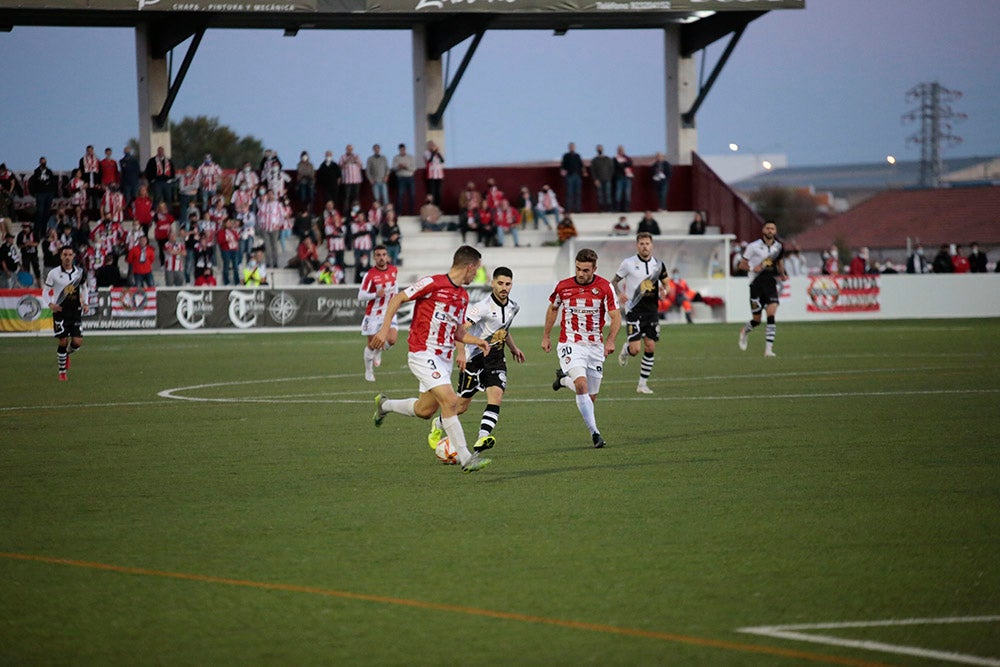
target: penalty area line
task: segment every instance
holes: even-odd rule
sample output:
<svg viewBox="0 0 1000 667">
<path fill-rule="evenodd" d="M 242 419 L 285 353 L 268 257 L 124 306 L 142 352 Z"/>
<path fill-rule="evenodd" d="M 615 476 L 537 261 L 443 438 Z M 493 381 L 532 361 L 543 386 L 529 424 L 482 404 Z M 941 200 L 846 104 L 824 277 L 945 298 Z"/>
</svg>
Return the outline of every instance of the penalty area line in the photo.
<svg viewBox="0 0 1000 667">
<path fill-rule="evenodd" d="M 764 645 L 747 644 L 716 639 L 554 618 L 411 599 L 328 589 L 299 585 L 256 581 L 190 573 L 156 570 L 103 563 L 19 553 L 0 552 L 0 558 L 143 576 L 256 589 L 305 594 L 438 611 L 586 631 L 634 637 L 741 652 L 777 656 L 825 664 L 844 665 L 855 667 L 889 667 L 882 663 Z"/>
</svg>

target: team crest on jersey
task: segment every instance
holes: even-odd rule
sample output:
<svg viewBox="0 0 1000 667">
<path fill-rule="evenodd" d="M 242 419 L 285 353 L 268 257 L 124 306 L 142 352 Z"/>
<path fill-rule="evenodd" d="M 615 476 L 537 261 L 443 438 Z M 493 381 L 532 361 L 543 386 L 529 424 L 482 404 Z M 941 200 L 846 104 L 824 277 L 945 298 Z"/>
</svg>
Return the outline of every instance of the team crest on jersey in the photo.
<svg viewBox="0 0 1000 667">
<path fill-rule="evenodd" d="M 504 342 L 507 336 L 507 329 L 499 329 L 492 335 L 490 341 L 491 345 L 499 344 Z"/>
<path fill-rule="evenodd" d="M 563 359 L 564 363 L 568 364 L 570 363 L 572 359 L 569 355 L 563 357 Z"/>
<path fill-rule="evenodd" d="M 600 294 L 600 290 L 597 288 L 595 287 L 591 289 L 592 293 L 596 295 Z"/>
<path fill-rule="evenodd" d="M 640 289 L 643 294 L 648 294 L 654 292 L 654 287 L 652 281 L 648 279 L 644 279 L 640 284 Z"/>
<path fill-rule="evenodd" d="M 431 375 L 433 379 L 439 379 L 441 378 L 441 374 L 437 371 L 432 371 Z"/>
</svg>

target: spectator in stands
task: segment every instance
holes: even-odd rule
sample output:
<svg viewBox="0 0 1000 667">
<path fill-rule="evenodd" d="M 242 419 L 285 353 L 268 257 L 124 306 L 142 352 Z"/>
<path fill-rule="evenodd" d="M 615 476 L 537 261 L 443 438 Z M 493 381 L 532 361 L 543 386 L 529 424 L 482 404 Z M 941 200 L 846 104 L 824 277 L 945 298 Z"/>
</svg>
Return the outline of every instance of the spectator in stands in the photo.
<svg viewBox="0 0 1000 667">
<path fill-rule="evenodd" d="M 388 183 L 390 172 L 388 161 L 385 156 L 381 154 L 380 145 L 375 143 L 372 148 L 373 154 L 367 158 L 365 169 L 365 176 L 371 188 L 373 200 L 384 205 L 389 204 L 388 191 Z M 376 224 L 375 221 L 370 221 Z"/>
<path fill-rule="evenodd" d="M 86 209 L 96 209 L 99 203 L 101 192 L 101 180 L 100 161 L 98 157 L 95 153 L 93 145 L 88 145 L 85 150 L 85 155 L 81 157 L 78 164 L 86 189 L 86 201 L 84 205 Z"/>
<path fill-rule="evenodd" d="M 643 217 L 639 222 L 637 228 L 637 234 L 645 232 L 655 236 L 662 234 L 658 222 L 653 217 L 651 211 L 646 210 Z"/>
<path fill-rule="evenodd" d="M 123 155 L 119 162 L 119 169 L 121 177 L 121 184 L 122 192 L 126 200 L 126 206 L 131 205 L 138 193 L 138 189 L 142 172 L 138 159 L 134 156 L 131 147 L 126 146 L 123 151 Z"/>
<path fill-rule="evenodd" d="M 821 271 L 823 275 L 836 275 L 840 273 L 839 250 L 836 244 L 832 244 L 827 252 L 826 250 L 822 256 L 823 262 Z"/>
<path fill-rule="evenodd" d="M 441 194 L 444 177 L 444 158 L 442 154 L 434 141 L 428 141 L 424 155 L 427 187 L 428 193 L 432 195 L 434 204 L 440 206 L 441 201 Z"/>
<path fill-rule="evenodd" d="M 657 195 L 659 207 L 659 211 L 666 211 L 671 171 L 671 165 L 665 158 L 662 152 L 657 152 L 651 165 L 652 179 Z"/>
<path fill-rule="evenodd" d="M 978 243 L 974 241 L 971 244 L 971 251 L 968 258 L 971 273 L 983 273 L 987 272 L 987 266 L 988 260 L 986 254 L 979 249 Z"/>
<path fill-rule="evenodd" d="M 186 165 L 184 169 L 178 177 L 179 193 L 179 207 L 181 219 L 187 221 L 191 202 L 197 198 L 200 186 L 200 180 L 199 175 L 191 165 Z"/>
<path fill-rule="evenodd" d="M 582 158 L 576 151 L 574 142 L 569 142 L 567 151 L 562 157 L 560 168 L 560 174 L 564 180 L 565 187 L 566 209 L 571 212 L 580 212 L 582 207 L 582 181 L 585 174 L 585 170 Z"/>
<path fill-rule="evenodd" d="M 119 186 L 121 181 L 118 163 L 113 157 L 113 150 L 109 147 L 104 150 L 104 158 L 100 161 L 101 179 L 101 186 L 103 190 L 107 190 L 111 184 Z"/>
<path fill-rule="evenodd" d="M 463 244 L 465 244 L 468 232 L 478 233 L 479 224 L 478 221 L 478 205 L 471 200 L 466 203 L 465 209 L 460 209 L 458 223 L 459 229 L 462 239 Z"/>
<path fill-rule="evenodd" d="M 21 188 L 16 175 L 8 169 L 5 163 L 0 163 L 0 220 L 9 220 L 13 219 L 14 202 L 14 197 L 20 194 Z M 0 229 L 1 234 L 4 230 Z"/>
<path fill-rule="evenodd" d="M 469 181 L 464 189 L 460 193 L 458 199 L 458 211 L 467 210 L 471 204 L 474 208 L 478 209 L 482 196 L 476 187 L 474 182 Z"/>
<path fill-rule="evenodd" d="M 338 162 L 334 160 L 332 151 L 326 150 L 323 161 L 316 170 L 316 174 L 317 182 L 322 191 L 320 196 L 323 196 L 325 201 L 336 201 L 339 194 L 339 187 L 342 176 L 342 172 Z"/>
<path fill-rule="evenodd" d="M 39 164 L 33 172 L 28 182 L 30 191 L 35 199 L 36 212 L 34 232 L 36 238 L 41 239 L 45 233 L 46 225 L 50 215 L 52 203 L 57 190 L 57 179 L 53 171 L 48 166 L 45 156 L 39 158 Z"/>
<path fill-rule="evenodd" d="M 287 184 L 291 182 L 291 177 L 283 171 L 279 162 L 273 161 L 270 169 L 262 177 L 266 182 L 267 188 L 275 193 L 279 200 L 284 200 L 287 196 Z"/>
<path fill-rule="evenodd" d="M 343 267 L 339 265 L 329 256 L 321 266 L 316 279 L 318 284 L 333 285 L 342 284 L 344 281 L 344 272 Z"/>
<path fill-rule="evenodd" d="M 95 281 L 98 288 L 122 287 L 126 285 L 118 265 L 113 256 L 108 255 L 104 257 L 103 263 L 95 272 Z"/>
<path fill-rule="evenodd" d="M 233 187 L 241 190 L 245 187 L 251 194 L 255 192 L 260 182 L 258 174 L 254 172 L 249 161 L 247 161 L 239 172 L 237 172 L 233 180 Z"/>
<path fill-rule="evenodd" d="M 5 232 L 0 224 L 0 233 L 4 233 L 4 238 L 3 243 L 0 247 L 0 289 L 12 289 L 18 287 L 17 276 L 20 269 L 21 261 L 20 251 L 15 242 L 15 236 L 9 232 Z"/>
<path fill-rule="evenodd" d="M 954 273 L 954 268 L 949 251 L 949 248 L 947 244 L 941 244 L 939 251 L 935 256 L 932 262 L 932 269 L 933 273 Z"/>
<path fill-rule="evenodd" d="M 534 201 L 528 186 L 522 186 L 518 196 L 514 203 L 521 216 L 522 224 L 526 229 L 529 222 L 533 224 L 533 228 L 538 230 L 538 221 L 534 211 Z"/>
<path fill-rule="evenodd" d="M 186 247 L 185 242 L 179 239 L 176 231 L 171 229 L 169 236 L 164 248 L 166 257 L 166 262 L 164 266 L 165 271 L 164 276 L 166 286 L 175 286 L 179 287 L 185 285 L 185 278 L 184 273 L 186 257 Z"/>
<path fill-rule="evenodd" d="M 61 246 L 57 229 L 55 228 L 49 228 L 44 242 L 42 245 L 42 259 L 44 268 L 48 271 L 60 264 L 58 253 Z M 66 226 L 69 226 L 67 222 Z"/>
<path fill-rule="evenodd" d="M 354 263 L 356 268 L 363 260 L 366 260 L 366 265 L 370 266 L 371 255 L 374 244 L 374 236 L 377 232 L 377 228 L 365 219 L 364 214 L 357 210 L 354 214 L 349 230 L 351 238 L 351 242 L 354 253 Z"/>
<path fill-rule="evenodd" d="M 395 174 L 397 185 L 396 209 L 400 215 L 412 215 L 415 204 L 415 183 L 414 179 L 415 165 L 413 156 L 407 153 L 406 145 L 401 142 L 398 146 L 398 154 L 393 157 L 391 171 Z M 404 197 L 406 202 L 404 207 Z"/>
<path fill-rule="evenodd" d="M 70 204 L 73 208 L 74 213 L 74 217 L 78 224 L 82 222 L 86 203 L 86 183 L 83 179 L 81 169 L 74 169 L 68 185 L 70 193 Z M 5 217 L 3 214 L 3 201 L 4 195 L 2 186 L 0 189 L 0 218 Z"/>
<path fill-rule="evenodd" d="M 578 234 L 570 213 L 567 212 L 557 226 L 558 243 L 561 245 L 571 238 L 575 238 Z"/>
<path fill-rule="evenodd" d="M 611 234 L 613 236 L 629 236 L 632 232 L 631 227 L 627 220 L 626 215 L 621 215 L 613 227 Z"/>
<path fill-rule="evenodd" d="M 252 249 L 256 244 L 256 215 L 253 210 L 246 209 L 237 212 L 235 216 L 240 238 L 240 255 L 241 261 L 249 261 L 252 255 Z"/>
<path fill-rule="evenodd" d="M 307 151 L 302 151 L 300 155 L 300 160 L 297 166 L 296 173 L 296 182 L 297 186 L 298 200 L 305 209 L 311 213 L 315 196 L 315 187 L 316 171 L 314 166 L 311 162 Z"/>
<path fill-rule="evenodd" d="M 382 241 L 385 246 L 389 256 L 389 262 L 395 266 L 399 266 L 399 257 L 401 250 L 401 233 L 396 216 L 395 208 L 391 205 L 387 205 L 385 209 L 384 217 L 380 226 L 379 231 Z"/>
<path fill-rule="evenodd" d="M 101 218 L 107 217 L 112 221 L 119 224 L 123 222 L 125 218 L 125 197 L 119 190 L 119 185 L 116 183 L 111 183 L 107 187 L 101 200 L 100 211 Z"/>
<path fill-rule="evenodd" d="M 41 269 L 39 263 L 39 238 L 35 236 L 32 223 L 24 220 L 21 231 L 16 235 L 16 243 L 21 255 L 21 265 L 20 270 L 33 275 L 39 286 L 42 284 L 42 278 Z"/>
<path fill-rule="evenodd" d="M 198 168 L 199 188 L 202 209 L 207 210 L 214 202 L 220 186 L 223 174 L 220 166 L 213 161 L 211 154 L 206 153 L 204 157 L 203 162 Z"/>
<path fill-rule="evenodd" d="M 314 245 L 318 240 L 318 235 L 314 227 L 314 221 L 308 207 L 299 211 L 294 217 L 292 228 L 292 232 L 298 237 L 299 242 L 307 236 L 313 239 Z"/>
<path fill-rule="evenodd" d="M 930 272 L 930 266 L 925 256 L 924 248 L 921 244 L 917 244 L 915 249 L 909 256 L 907 261 L 906 272 L 910 274 L 925 274 Z"/>
<path fill-rule="evenodd" d="M 143 233 L 138 240 L 138 245 L 129 252 L 127 259 L 131 272 L 133 287 L 155 287 L 155 283 L 153 277 L 153 266 L 155 259 L 155 253 L 152 247 L 148 246 L 148 239 Z"/>
<path fill-rule="evenodd" d="M 805 262 L 798 245 L 790 242 L 787 246 L 788 251 L 784 256 L 784 267 L 787 275 L 792 276 L 802 276 L 807 275 L 808 271 Z"/>
<path fill-rule="evenodd" d="M 266 180 L 268 174 L 276 167 L 281 171 L 283 164 L 276 152 L 269 148 L 265 150 L 258 170 L 260 174 L 261 180 Z"/>
<path fill-rule="evenodd" d="M 359 261 L 356 262 L 355 269 L 354 282 L 357 284 L 363 281 L 364 277 L 371 267 L 371 262 L 369 253 L 360 257 Z"/>
<path fill-rule="evenodd" d="M 513 239 L 515 247 L 520 247 L 518 229 L 521 223 L 520 215 L 517 210 L 511 207 L 507 199 L 504 198 L 500 200 L 498 205 L 494 212 L 494 220 L 496 227 L 496 238 L 498 246 L 502 246 L 506 234 L 510 234 Z"/>
<path fill-rule="evenodd" d="M 297 266 L 300 278 L 300 284 L 309 284 L 315 281 L 311 275 L 319 269 L 320 263 L 317 249 L 310 236 L 305 236 L 298 245 L 297 254 Z"/>
<path fill-rule="evenodd" d="M 333 257 L 337 265 L 344 266 L 344 254 L 346 247 L 346 231 L 341 214 L 336 208 L 332 200 L 328 200 L 323 210 L 322 219 L 323 236 L 327 247 L 327 257 Z"/>
<path fill-rule="evenodd" d="M 545 184 L 538 193 L 536 206 L 534 211 L 535 215 L 535 228 L 537 229 L 539 220 L 544 223 L 546 229 L 552 229 L 548 219 L 549 214 L 553 216 L 557 222 L 563 210 L 558 201 L 555 192 L 551 189 L 549 185 Z"/>
<path fill-rule="evenodd" d="M 506 199 L 506 195 L 498 186 L 493 178 L 487 178 L 487 184 L 486 191 L 484 195 L 488 205 L 492 210 L 496 210 L 499 206 L 501 200 Z"/>
<path fill-rule="evenodd" d="M 243 272 L 243 277 L 242 284 L 248 286 L 255 287 L 268 284 L 267 271 L 264 246 L 256 246 L 252 251 L 252 255 Z"/>
<path fill-rule="evenodd" d="M 183 239 L 185 247 L 184 278 L 185 284 L 191 283 L 192 279 L 196 277 L 196 268 L 197 252 L 200 241 L 199 216 L 197 210 L 193 210 L 189 212 L 187 223 L 183 230 Z"/>
<path fill-rule="evenodd" d="M 156 154 L 148 160 L 145 169 L 145 176 L 150 185 L 152 192 L 152 199 L 154 203 L 171 200 L 172 188 L 172 182 L 176 175 L 174 165 L 171 159 L 166 156 L 164 147 L 160 146 L 156 149 Z"/>
<path fill-rule="evenodd" d="M 955 245 L 955 252 L 951 259 L 954 270 L 954 273 L 966 273 L 970 272 L 970 263 L 967 257 L 963 256 L 961 245 Z"/>
<path fill-rule="evenodd" d="M 693 219 L 689 226 L 689 235 L 704 235 L 706 232 L 706 224 L 705 219 L 701 211 L 696 211 Z"/>
<path fill-rule="evenodd" d="M 165 254 L 164 249 L 175 220 L 169 211 L 168 206 L 166 202 L 161 201 L 157 206 L 156 212 L 153 218 L 153 226 L 154 238 L 157 242 L 161 266 L 165 264 Z"/>
<path fill-rule="evenodd" d="M 748 270 L 741 268 L 741 262 L 743 253 L 747 247 L 747 243 L 745 241 L 741 241 L 735 248 L 731 255 L 730 260 L 731 262 L 730 275 L 734 277 L 744 277 L 748 275 Z"/>
<path fill-rule="evenodd" d="M 612 180 L 615 172 L 615 160 L 603 154 L 603 145 L 597 145 L 595 157 L 591 159 L 590 172 L 597 192 L 598 210 L 602 212 L 612 211 L 613 206 Z"/>
<path fill-rule="evenodd" d="M 433 194 L 428 193 L 425 199 L 425 203 L 420 210 L 420 215 L 421 231 L 443 231 L 446 225 L 440 221 L 442 213 L 435 201 Z"/>
<path fill-rule="evenodd" d="M 496 228 L 493 214 L 493 210 L 489 208 L 488 204 L 485 199 L 480 201 L 479 208 L 477 214 L 477 245 L 484 247 L 496 246 Z"/>
<path fill-rule="evenodd" d="M 222 257 L 223 284 L 228 285 L 240 285 L 239 271 L 240 257 L 240 240 L 235 218 L 226 217 L 217 235 L 217 244 Z"/>
<path fill-rule="evenodd" d="M 217 286 L 217 282 L 214 276 L 213 270 L 210 264 L 199 268 L 199 273 L 195 280 L 194 285 L 204 287 Z"/>
<path fill-rule="evenodd" d="M 266 263 L 269 268 L 278 268 L 278 259 L 279 237 L 284 224 L 284 209 L 274 192 L 267 191 L 263 200 L 258 202 L 258 227 L 262 233 L 266 252 Z"/>
<path fill-rule="evenodd" d="M 863 275 L 873 273 L 873 268 L 869 260 L 869 251 L 867 247 L 861 247 L 856 252 L 849 265 L 848 273 L 851 275 Z"/>
<path fill-rule="evenodd" d="M 360 197 L 360 188 L 363 178 L 362 174 L 363 169 L 360 157 L 354 153 L 352 145 L 348 144 L 345 149 L 345 153 L 340 157 L 339 164 L 342 174 L 343 208 L 345 212 L 350 210 L 350 206 Z"/>
<path fill-rule="evenodd" d="M 634 177 L 633 162 L 631 158 L 626 154 L 623 146 L 619 144 L 614 161 L 614 172 L 613 176 L 615 196 L 615 202 L 620 212 L 629 212 L 631 209 L 631 199 L 632 185 Z"/>
</svg>

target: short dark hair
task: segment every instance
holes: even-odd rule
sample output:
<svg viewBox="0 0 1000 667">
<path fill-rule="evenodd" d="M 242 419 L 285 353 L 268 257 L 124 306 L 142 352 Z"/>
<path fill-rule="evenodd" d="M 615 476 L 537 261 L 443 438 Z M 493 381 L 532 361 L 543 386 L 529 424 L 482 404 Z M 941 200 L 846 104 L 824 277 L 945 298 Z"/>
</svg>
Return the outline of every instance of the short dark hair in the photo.
<svg viewBox="0 0 1000 667">
<path fill-rule="evenodd" d="M 640 232 L 636 235 L 636 239 L 637 241 L 645 238 L 648 239 L 652 240 L 652 233 L 648 232 L 643 231 L 645 232 Z"/>
<path fill-rule="evenodd" d="M 373 251 L 383 250 L 387 251 L 387 247 L 383 244 L 379 244 L 375 246 L 374 245 Z"/>
<path fill-rule="evenodd" d="M 453 262 L 452 266 L 459 266 L 470 265 L 475 263 L 481 261 L 482 255 L 476 248 L 467 245 L 463 245 L 456 250 L 453 257 Z"/>
<path fill-rule="evenodd" d="M 577 262 L 588 262 L 596 265 L 598 257 L 597 253 L 593 249 L 583 248 L 577 254 L 575 260 Z"/>
<path fill-rule="evenodd" d="M 513 280 L 513 274 L 510 268 L 505 266 L 497 267 L 493 273 L 493 277 L 494 279 L 501 276 L 507 277 Z"/>
</svg>

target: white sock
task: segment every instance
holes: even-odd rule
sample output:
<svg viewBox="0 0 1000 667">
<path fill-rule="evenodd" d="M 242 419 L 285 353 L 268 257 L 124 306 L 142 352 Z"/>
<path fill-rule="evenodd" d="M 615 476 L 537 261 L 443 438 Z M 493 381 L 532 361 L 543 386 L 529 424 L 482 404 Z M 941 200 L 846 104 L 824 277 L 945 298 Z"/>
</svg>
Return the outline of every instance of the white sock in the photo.
<svg viewBox="0 0 1000 667">
<path fill-rule="evenodd" d="M 374 367 L 380 367 L 381 365 L 382 350 L 377 350 L 373 352 L 373 363 Z"/>
<path fill-rule="evenodd" d="M 432 421 L 432 425 L 437 429 L 444 430 L 444 427 L 442 422 L 442 418 L 440 414 L 434 417 Z"/>
<path fill-rule="evenodd" d="M 375 351 L 370 349 L 366 347 L 364 350 L 364 366 L 366 373 L 371 373 L 373 370 L 373 362 Z"/>
<path fill-rule="evenodd" d="M 389 399 L 383 400 L 381 405 L 383 413 L 390 413 L 390 412 L 412 417 L 415 416 L 414 408 L 417 398 L 408 398 L 406 399 Z"/>
<path fill-rule="evenodd" d="M 576 399 L 577 405 L 585 423 L 592 435 L 599 432 L 597 428 L 593 402 L 591 398 L 588 394 L 577 394 Z"/>
<path fill-rule="evenodd" d="M 463 429 L 457 416 L 453 416 L 448 418 L 441 418 L 441 422 L 450 442 L 457 453 L 460 464 L 465 465 L 472 456 L 468 449 Z"/>
</svg>

